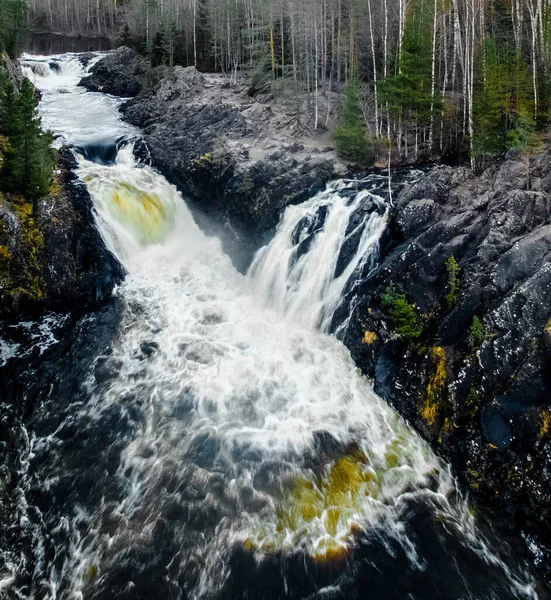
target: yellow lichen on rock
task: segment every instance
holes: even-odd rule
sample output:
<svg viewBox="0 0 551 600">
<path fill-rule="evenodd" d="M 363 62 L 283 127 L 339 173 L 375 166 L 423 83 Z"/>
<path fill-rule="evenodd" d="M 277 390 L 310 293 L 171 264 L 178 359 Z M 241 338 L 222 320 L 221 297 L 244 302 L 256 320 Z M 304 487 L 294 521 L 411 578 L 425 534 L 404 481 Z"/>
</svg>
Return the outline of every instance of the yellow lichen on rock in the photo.
<svg viewBox="0 0 551 600">
<path fill-rule="evenodd" d="M 378 338 L 377 334 L 375 332 L 371 331 L 366 331 L 362 340 L 362 343 L 370 345 L 374 343 Z"/>
<path fill-rule="evenodd" d="M 551 414 L 548 410 L 543 410 L 540 414 L 541 419 L 541 423 L 539 433 L 539 438 L 541 439 L 547 436 L 549 433 L 551 425 Z"/>
<path fill-rule="evenodd" d="M 445 388 L 447 374 L 446 371 L 446 353 L 443 347 L 432 347 L 430 355 L 435 368 L 434 372 L 428 381 L 420 408 L 420 417 L 428 424 L 433 426 L 436 422 L 440 409 L 439 404 L 440 398 Z"/>
</svg>

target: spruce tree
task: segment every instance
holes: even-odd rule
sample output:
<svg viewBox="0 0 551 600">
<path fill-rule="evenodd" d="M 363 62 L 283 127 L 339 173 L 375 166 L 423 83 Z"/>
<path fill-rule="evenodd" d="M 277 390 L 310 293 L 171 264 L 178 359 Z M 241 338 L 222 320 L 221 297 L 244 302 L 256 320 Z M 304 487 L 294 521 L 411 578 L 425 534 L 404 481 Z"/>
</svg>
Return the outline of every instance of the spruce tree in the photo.
<svg viewBox="0 0 551 600">
<path fill-rule="evenodd" d="M 0 53 L 5 52 L 12 57 L 16 57 L 22 50 L 26 32 L 27 12 L 27 2 L 24 0 L 0 0 Z"/>
<path fill-rule="evenodd" d="M 530 142 L 536 127 L 533 117 L 533 105 L 529 67 L 509 39 L 501 30 L 495 38 L 487 38 L 484 42 L 483 52 L 485 74 L 474 97 L 474 108 L 473 155 L 481 169 L 488 160 L 503 153 L 510 148 L 524 149 Z"/>
<path fill-rule="evenodd" d="M 11 85 L 5 86 L 3 101 L 4 112 L 3 123 L 3 134 L 8 138 L 8 147 L 3 158 L 0 183 L 1 188 L 5 191 L 16 193 L 23 193 L 29 198 L 34 200 L 48 193 L 52 175 L 53 153 L 51 146 L 52 139 L 51 135 L 42 131 L 40 119 L 37 112 L 34 88 L 30 81 L 24 80 L 20 92 L 15 91 Z"/>
<path fill-rule="evenodd" d="M 345 93 L 345 100 L 341 112 L 341 122 L 336 128 L 334 134 L 334 138 L 338 155 L 344 159 L 355 162 L 363 166 L 368 166 L 372 164 L 374 156 L 373 145 L 367 134 L 365 125 L 359 102 L 359 84 L 357 74 L 352 74 L 347 83 Z"/>
</svg>

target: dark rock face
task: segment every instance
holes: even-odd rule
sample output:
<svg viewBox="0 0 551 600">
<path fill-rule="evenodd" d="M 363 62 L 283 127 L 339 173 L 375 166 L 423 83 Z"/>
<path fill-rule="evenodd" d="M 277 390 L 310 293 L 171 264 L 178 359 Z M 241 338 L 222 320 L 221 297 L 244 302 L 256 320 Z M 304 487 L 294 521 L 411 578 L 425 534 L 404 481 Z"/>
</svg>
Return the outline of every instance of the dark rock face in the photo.
<svg viewBox="0 0 551 600">
<path fill-rule="evenodd" d="M 113 255 L 106 247 L 99 231 L 95 225 L 92 200 L 84 184 L 78 179 L 73 170 L 77 165 L 73 155 L 67 150 L 63 150 L 60 164 L 62 196 L 49 198 L 41 203 L 39 213 L 44 234 L 44 251 L 42 259 L 46 285 L 46 296 L 52 305 L 62 306 L 68 302 L 76 305 L 98 304 L 109 297 L 115 285 L 121 282 L 125 274 L 124 269 Z"/>
<path fill-rule="evenodd" d="M 101 91 L 105 93 L 123 97 L 133 97 L 138 95 L 143 87 L 140 77 L 146 70 L 146 62 L 136 51 L 124 46 L 112 52 L 93 66 L 89 75 L 81 80 L 80 85 L 91 91 Z"/>
<path fill-rule="evenodd" d="M 376 271 L 362 284 L 361 301 L 356 308 L 345 340 L 359 366 L 373 378 L 376 391 L 390 401 L 421 433 L 443 451 L 478 496 L 549 548 L 551 543 L 550 515 L 551 503 L 551 269 L 551 180 L 548 176 L 551 154 L 551 149 L 531 159 L 514 156 L 475 179 L 468 171 L 439 167 L 399 194 L 390 224 L 392 241 Z M 393 331 L 388 309 L 382 304 L 381 295 L 389 286 L 404 294 L 415 309 L 423 330 L 419 340 L 402 340 Z M 446 262 L 452 256 L 459 262 L 458 295 L 450 299 L 452 280 Z M 476 332 L 475 315 L 483 324 Z"/>
<path fill-rule="evenodd" d="M 75 308 L 98 304 L 109 298 L 114 286 L 123 280 L 124 269 L 113 255 L 107 249 L 100 234 L 95 225 L 92 200 L 83 184 L 74 173 L 76 162 L 71 152 L 63 148 L 59 161 L 58 192 L 37 202 L 34 215 L 30 221 L 17 205 L 0 201 L 0 243 L 9 253 L 9 273 L 0 273 L 0 316 L 14 316 L 23 312 L 39 312 L 52 309 L 66 312 Z M 23 272 L 26 277 L 19 277 Z"/>
</svg>

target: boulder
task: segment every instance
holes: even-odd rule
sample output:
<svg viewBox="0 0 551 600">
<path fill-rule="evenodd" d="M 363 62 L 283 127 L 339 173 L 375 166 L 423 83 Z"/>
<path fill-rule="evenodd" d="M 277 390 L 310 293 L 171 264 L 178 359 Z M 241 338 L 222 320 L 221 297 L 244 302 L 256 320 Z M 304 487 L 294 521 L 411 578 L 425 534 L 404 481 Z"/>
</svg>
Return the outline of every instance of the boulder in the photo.
<svg viewBox="0 0 551 600">
<path fill-rule="evenodd" d="M 76 162 L 71 152 L 63 148 L 58 163 L 58 188 L 56 193 L 37 201 L 33 211 L 32 204 L 8 197 L 0 201 L 0 271 L 0 317 L 14 316 L 20 313 L 34 313 L 52 309 L 67 312 L 75 308 L 98 304 L 108 299 L 115 285 L 122 281 L 125 271 L 118 261 L 106 247 L 99 231 L 96 227 L 92 200 L 85 186 L 74 173 Z"/>
<path fill-rule="evenodd" d="M 134 50 L 123 46 L 109 53 L 92 67 L 89 75 L 82 79 L 79 84 L 90 91 L 97 91 L 122 97 L 133 97 L 138 95 L 143 87 L 140 77 L 145 72 L 147 65 L 145 59 Z"/>
</svg>

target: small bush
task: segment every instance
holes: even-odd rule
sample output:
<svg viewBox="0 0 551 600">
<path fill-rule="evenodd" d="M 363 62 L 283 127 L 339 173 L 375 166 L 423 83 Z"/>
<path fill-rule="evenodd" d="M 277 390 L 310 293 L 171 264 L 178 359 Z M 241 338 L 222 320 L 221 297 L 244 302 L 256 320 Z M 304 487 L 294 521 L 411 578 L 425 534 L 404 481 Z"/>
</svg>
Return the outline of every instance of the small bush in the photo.
<svg viewBox="0 0 551 600">
<path fill-rule="evenodd" d="M 383 306 L 390 325 L 395 333 L 404 340 L 410 342 L 417 340 L 420 336 L 422 332 L 422 328 L 419 316 L 414 305 L 408 302 L 405 294 L 399 293 L 393 288 L 389 286 L 381 296 Z"/>
<path fill-rule="evenodd" d="M 473 318 L 473 322 L 469 328 L 468 339 L 468 343 L 471 349 L 474 350 L 479 347 L 484 341 L 486 336 L 484 327 L 483 323 L 478 316 L 475 315 Z"/>
<path fill-rule="evenodd" d="M 459 280 L 459 275 L 461 270 L 455 257 L 452 255 L 447 260 L 445 264 L 448 276 L 448 292 L 446 296 L 446 300 L 449 307 L 452 307 L 456 302 L 458 298 L 460 289 Z"/>
</svg>

